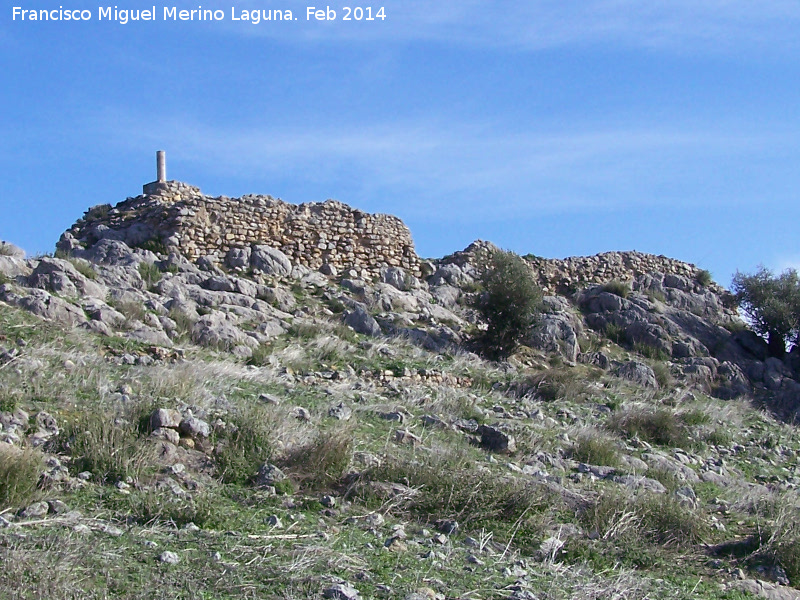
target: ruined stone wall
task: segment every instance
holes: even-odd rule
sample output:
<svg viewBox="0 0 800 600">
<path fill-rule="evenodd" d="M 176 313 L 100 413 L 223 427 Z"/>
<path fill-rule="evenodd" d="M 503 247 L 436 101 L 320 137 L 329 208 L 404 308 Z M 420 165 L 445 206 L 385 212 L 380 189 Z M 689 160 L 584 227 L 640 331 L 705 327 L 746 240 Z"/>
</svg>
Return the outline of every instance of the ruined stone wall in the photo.
<svg viewBox="0 0 800 600">
<path fill-rule="evenodd" d="M 615 280 L 630 282 L 642 274 L 657 273 L 686 277 L 693 281 L 701 270 L 695 265 L 660 255 L 655 255 L 632 251 L 624 252 L 606 252 L 591 256 L 571 257 L 563 259 L 550 259 L 532 256 L 526 257 L 539 278 L 540 284 L 551 291 L 567 291 L 590 284 L 600 284 Z"/>
<path fill-rule="evenodd" d="M 316 269 L 327 263 L 339 270 L 353 268 L 375 275 L 382 267 L 399 266 L 414 275 L 420 275 L 420 261 L 415 252 L 410 232 L 400 219 L 387 215 L 366 213 L 336 201 L 293 205 L 268 196 L 247 195 L 240 198 L 210 197 L 202 194 L 199 189 L 179 182 L 170 181 L 146 186 L 147 194 L 126 200 L 113 208 L 93 208 L 68 231 L 71 236 L 89 245 L 104 237 L 120 239 L 129 244 L 179 252 L 191 260 L 208 255 L 224 258 L 231 248 L 263 244 L 282 250 L 293 263 Z"/>
<path fill-rule="evenodd" d="M 523 256 L 530 266 L 539 284 L 546 293 L 554 293 L 567 294 L 591 284 L 603 284 L 613 280 L 630 283 L 641 275 L 657 273 L 684 277 L 691 281 L 695 281 L 701 269 L 695 265 L 661 255 L 656 255 L 633 251 L 614 251 L 588 256 L 570 257 L 562 259 L 552 259 L 529 255 Z M 494 244 L 479 239 L 465 249 L 441 259 L 442 264 L 453 263 L 460 265 L 467 263 L 480 264 L 479 255 L 499 250 Z M 707 287 L 717 294 L 725 293 L 724 289 L 713 282 Z"/>
</svg>

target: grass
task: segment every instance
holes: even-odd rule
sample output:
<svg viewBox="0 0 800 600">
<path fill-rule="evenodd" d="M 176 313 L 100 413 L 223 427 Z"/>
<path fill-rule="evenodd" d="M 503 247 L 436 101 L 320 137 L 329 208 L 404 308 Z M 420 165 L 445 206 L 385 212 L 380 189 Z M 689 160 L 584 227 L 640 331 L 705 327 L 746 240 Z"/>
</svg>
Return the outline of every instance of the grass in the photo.
<svg viewBox="0 0 800 600">
<path fill-rule="evenodd" d="M 629 284 L 618 280 L 613 280 L 606 283 L 602 286 L 603 291 L 611 293 L 618 296 L 622 298 L 626 298 L 631 294 L 631 289 Z"/>
<path fill-rule="evenodd" d="M 79 273 L 88 279 L 93 280 L 97 280 L 98 274 L 92 264 L 87 261 L 79 259 L 72 258 L 68 260 L 75 268 Z"/>
<path fill-rule="evenodd" d="M 626 338 L 625 328 L 614 323 L 608 322 L 605 326 L 603 332 L 605 336 L 616 344 L 621 345 L 625 342 Z"/>
<path fill-rule="evenodd" d="M 608 429 L 620 435 L 628 437 L 637 437 L 651 443 L 674 447 L 686 447 L 691 445 L 686 426 L 678 414 L 665 408 L 658 408 L 642 406 L 636 406 L 613 413 L 606 425 Z"/>
<path fill-rule="evenodd" d="M 152 263 L 140 262 L 138 266 L 138 271 L 147 289 L 151 289 L 161 279 L 163 275 L 158 266 Z"/>
<path fill-rule="evenodd" d="M 279 461 L 279 465 L 302 490 L 328 490 L 341 481 L 352 459 L 353 441 L 352 427 L 344 426 L 319 432 L 310 442 L 292 449 Z"/>
<path fill-rule="evenodd" d="M 86 471 L 90 472 L 94 480 L 100 483 L 112 483 L 129 479 L 137 480 L 152 467 L 155 457 L 153 448 L 147 440 L 140 438 L 138 419 L 132 423 L 118 416 L 93 411 L 81 414 L 79 418 L 65 426 L 55 443 L 57 449 L 71 456 L 71 471 L 74 475 Z"/>
<path fill-rule="evenodd" d="M 226 429 L 216 434 L 214 459 L 218 476 L 225 482 L 243 484 L 249 482 L 263 463 L 268 462 L 275 456 L 276 422 L 273 412 L 265 407 L 250 404 L 241 407 L 238 413 L 232 416 L 228 421 Z"/>
<path fill-rule="evenodd" d="M 22 450 L 14 447 L 4 448 L 0 449 L 0 510 L 8 508 L 16 508 L 28 504 L 35 499 L 41 470 L 43 466 L 41 453 L 31 449 Z"/>
<path fill-rule="evenodd" d="M 618 466 L 620 461 L 617 446 L 617 441 L 601 431 L 594 429 L 585 429 L 578 434 L 571 450 L 571 459 L 593 465 L 614 466 Z"/>
</svg>

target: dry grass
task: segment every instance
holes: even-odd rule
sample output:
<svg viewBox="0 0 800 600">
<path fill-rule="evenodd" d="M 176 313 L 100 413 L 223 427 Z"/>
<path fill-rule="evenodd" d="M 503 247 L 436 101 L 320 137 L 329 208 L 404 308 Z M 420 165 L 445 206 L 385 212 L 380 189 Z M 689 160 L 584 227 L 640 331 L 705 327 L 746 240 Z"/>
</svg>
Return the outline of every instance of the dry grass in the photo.
<svg viewBox="0 0 800 600">
<path fill-rule="evenodd" d="M 21 449 L 0 444 L 0 509 L 19 507 L 29 503 L 35 498 L 43 462 L 41 453 L 32 449 Z"/>
</svg>

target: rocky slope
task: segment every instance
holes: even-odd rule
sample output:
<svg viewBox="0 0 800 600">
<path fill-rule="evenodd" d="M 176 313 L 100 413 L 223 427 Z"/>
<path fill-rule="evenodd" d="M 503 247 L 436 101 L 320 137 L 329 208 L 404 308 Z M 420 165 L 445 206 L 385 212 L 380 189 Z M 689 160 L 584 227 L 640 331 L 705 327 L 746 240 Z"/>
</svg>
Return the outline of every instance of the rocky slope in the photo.
<svg viewBox="0 0 800 600">
<path fill-rule="evenodd" d="M 739 320 L 726 292 L 685 263 L 638 253 L 615 253 L 561 261 L 528 258 L 546 293 L 546 309 L 518 352 L 502 365 L 481 359 L 472 341 L 482 325 L 471 302 L 479 292 L 478 255 L 493 248 L 482 241 L 413 273 L 396 266 L 313 270 L 273 246 L 258 244 L 195 260 L 130 247 L 120 239 L 101 236 L 61 257 L 26 259 L 10 245 L 0 246 L 0 434 L 2 510 L 0 594 L 9 597 L 516 598 L 743 598 L 750 594 L 793 599 L 800 581 L 797 439 L 798 360 L 767 358 L 766 344 Z"/>
</svg>

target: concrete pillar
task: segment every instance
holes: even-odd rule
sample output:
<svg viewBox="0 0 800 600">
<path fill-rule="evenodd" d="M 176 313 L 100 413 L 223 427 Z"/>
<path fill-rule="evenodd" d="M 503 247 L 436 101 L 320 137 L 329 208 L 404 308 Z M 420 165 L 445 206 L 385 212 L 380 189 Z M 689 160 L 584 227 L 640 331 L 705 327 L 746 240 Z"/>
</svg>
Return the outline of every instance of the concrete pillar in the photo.
<svg viewBox="0 0 800 600">
<path fill-rule="evenodd" d="M 166 164 L 165 151 L 161 150 L 156 152 L 157 156 L 157 182 L 166 182 Z"/>
</svg>

